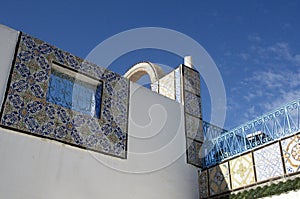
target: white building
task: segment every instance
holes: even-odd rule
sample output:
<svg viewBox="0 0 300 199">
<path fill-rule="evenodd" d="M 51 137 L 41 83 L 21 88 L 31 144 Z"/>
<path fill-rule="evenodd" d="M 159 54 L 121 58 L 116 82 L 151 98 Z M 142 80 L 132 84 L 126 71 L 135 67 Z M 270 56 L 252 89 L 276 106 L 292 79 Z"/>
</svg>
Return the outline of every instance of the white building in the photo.
<svg viewBox="0 0 300 199">
<path fill-rule="evenodd" d="M 1 71 L 0 86 L 1 123 L 0 130 L 0 155 L 1 159 L 0 170 L 0 198 L 52 198 L 162 198 L 194 198 L 198 198 L 198 168 L 192 165 L 201 164 L 195 150 L 186 154 L 186 142 L 199 150 L 201 142 L 194 143 L 191 138 L 186 138 L 186 131 L 199 140 L 203 139 L 197 129 L 201 123 L 201 111 L 199 93 L 185 92 L 198 103 L 196 117 L 186 113 L 193 108 L 189 103 L 184 108 L 182 70 L 189 70 L 199 76 L 197 72 L 182 65 L 177 71 L 177 92 L 173 81 L 173 90 L 170 91 L 173 96 L 173 100 L 146 89 L 112 72 L 107 71 L 48 44 L 23 33 L 0 25 L 0 67 Z M 185 117 L 198 122 L 195 127 L 197 132 L 191 132 L 185 125 Z M 191 165 L 187 163 L 188 154 Z M 174 71 L 170 76 L 174 79 Z"/>
<path fill-rule="evenodd" d="M 242 191 L 273 184 L 273 191 L 265 187 L 254 191 L 257 197 L 264 196 L 266 189 L 271 195 L 277 194 L 278 187 L 274 186 L 275 181 L 286 181 L 280 193 L 300 188 L 300 178 L 295 179 L 300 173 L 300 141 L 299 128 L 300 100 L 294 101 L 277 110 L 229 131 L 202 121 L 199 72 L 193 69 L 190 57 L 185 57 L 185 62 L 166 75 L 160 67 L 148 62 L 137 63 L 122 76 L 81 59 L 24 33 L 0 25 L 0 158 L 0 198 L 29 198 L 33 199 L 48 198 L 105 198 L 114 199 L 125 198 L 132 199 L 136 198 L 189 199 L 218 197 L 234 193 L 243 192 L 245 198 L 250 193 Z M 145 74 L 149 75 L 151 82 L 151 90 L 134 83 Z M 205 146 L 212 146 L 211 150 L 206 147 L 204 157 L 201 148 L 205 141 Z M 300 192 L 293 192 L 289 197 L 298 197 Z M 250 138 L 246 131 L 257 132 Z M 290 114 L 295 110 L 298 114 Z"/>
</svg>

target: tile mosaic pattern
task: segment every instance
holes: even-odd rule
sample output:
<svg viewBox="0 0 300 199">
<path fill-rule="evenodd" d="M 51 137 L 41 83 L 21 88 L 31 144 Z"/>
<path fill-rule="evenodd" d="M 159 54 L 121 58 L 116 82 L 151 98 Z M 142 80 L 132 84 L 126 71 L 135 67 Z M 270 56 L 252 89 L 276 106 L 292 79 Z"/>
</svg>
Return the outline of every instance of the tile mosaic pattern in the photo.
<svg viewBox="0 0 300 199">
<path fill-rule="evenodd" d="M 28 35 L 22 34 L 20 43 L 17 54 L 5 103 L 1 117 L 1 124 L 5 126 L 26 132 L 35 135 L 39 135 L 81 147 L 123 158 L 126 158 L 127 132 L 128 103 L 129 97 L 129 81 L 121 76 L 92 64 L 50 45 Z M 53 63 L 67 67 L 97 80 L 104 81 L 103 86 L 101 115 L 100 119 L 53 104 L 46 100 L 46 95 L 48 88 L 52 64 Z"/>
<path fill-rule="evenodd" d="M 176 68 L 174 72 L 175 78 L 174 76 L 175 80 L 175 97 L 177 102 L 181 103 L 181 71 L 179 66 L 177 69 Z"/>
<path fill-rule="evenodd" d="M 187 157 L 188 163 L 199 166 L 201 165 L 201 156 L 200 151 L 202 144 L 191 139 L 187 138 Z"/>
<path fill-rule="evenodd" d="M 184 81 L 184 89 L 198 95 L 200 95 L 200 80 L 199 73 L 196 71 L 188 67 L 183 67 Z"/>
<path fill-rule="evenodd" d="M 261 181 L 273 178 L 284 174 L 283 167 L 280 150 L 278 142 L 269 146 L 260 149 L 256 151 L 254 151 L 254 158 L 257 181 Z"/>
<path fill-rule="evenodd" d="M 199 174 L 198 178 L 199 190 L 199 197 L 202 198 L 207 198 L 208 196 L 208 173 L 206 169 L 205 171 L 203 171 Z"/>
<path fill-rule="evenodd" d="M 188 67 L 181 65 L 178 69 L 177 76 L 183 77 L 184 77 L 183 81 L 184 85 L 182 85 L 184 99 L 183 100 L 184 107 L 185 113 L 185 126 L 186 130 L 187 148 L 187 162 L 196 166 L 202 167 L 202 155 L 200 159 L 199 154 L 201 154 L 201 148 L 203 141 L 203 134 L 201 108 L 200 87 L 200 80 L 198 72 Z M 180 76 L 180 71 L 183 74 Z"/>
<path fill-rule="evenodd" d="M 223 193 L 229 190 L 230 190 L 230 178 L 228 162 L 225 162 L 209 169 L 209 182 L 210 194 L 211 196 L 214 195 Z"/>
<path fill-rule="evenodd" d="M 254 183 L 255 181 L 253 165 L 252 157 L 252 153 L 249 153 L 239 157 L 232 160 L 230 160 L 230 173 L 232 185 L 232 189 L 234 189 L 249 185 Z"/>
<path fill-rule="evenodd" d="M 196 95 L 189 92 L 185 92 L 185 111 L 190 114 L 200 118 L 202 117 L 201 108 L 201 101 L 200 97 Z"/>
<path fill-rule="evenodd" d="M 186 126 L 187 136 L 192 139 L 194 139 L 198 141 L 203 142 L 204 139 L 203 134 L 203 130 L 202 121 L 198 118 L 192 116 L 188 114 L 185 115 Z"/>
<path fill-rule="evenodd" d="M 171 99 L 175 100 L 175 82 L 174 71 L 172 71 L 172 72 L 168 74 L 159 80 L 159 92 L 160 94 L 165 96 Z"/>
<path fill-rule="evenodd" d="M 281 141 L 284 159 L 285 166 L 287 174 L 298 172 L 300 171 L 300 135 L 296 135 L 294 136 Z"/>
</svg>

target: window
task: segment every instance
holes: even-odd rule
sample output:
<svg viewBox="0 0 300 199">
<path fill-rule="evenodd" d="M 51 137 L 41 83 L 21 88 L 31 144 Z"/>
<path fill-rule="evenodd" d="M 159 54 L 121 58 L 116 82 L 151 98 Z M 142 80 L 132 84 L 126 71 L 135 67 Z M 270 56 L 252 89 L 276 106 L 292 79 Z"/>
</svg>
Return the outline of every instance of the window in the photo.
<svg viewBox="0 0 300 199">
<path fill-rule="evenodd" d="M 46 100 L 51 103 L 56 104 L 65 108 L 83 113 L 89 115 L 93 117 L 100 118 L 100 114 L 102 93 L 102 87 L 103 83 L 94 79 L 61 67 L 54 63 L 52 66 L 49 84 L 47 94 Z"/>
</svg>

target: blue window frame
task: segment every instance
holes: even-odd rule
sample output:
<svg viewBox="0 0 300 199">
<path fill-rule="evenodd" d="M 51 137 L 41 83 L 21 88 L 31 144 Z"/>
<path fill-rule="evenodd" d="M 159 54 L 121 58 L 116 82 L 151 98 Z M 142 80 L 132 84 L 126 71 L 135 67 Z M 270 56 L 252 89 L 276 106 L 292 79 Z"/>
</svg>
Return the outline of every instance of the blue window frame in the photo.
<svg viewBox="0 0 300 199">
<path fill-rule="evenodd" d="M 46 100 L 51 103 L 64 107 L 68 109 L 83 113 L 89 115 L 93 117 L 100 118 L 101 107 L 102 89 L 103 83 L 81 74 L 72 71 L 61 67 L 55 64 L 53 64 L 51 71 L 50 79 L 48 87 Z"/>
</svg>

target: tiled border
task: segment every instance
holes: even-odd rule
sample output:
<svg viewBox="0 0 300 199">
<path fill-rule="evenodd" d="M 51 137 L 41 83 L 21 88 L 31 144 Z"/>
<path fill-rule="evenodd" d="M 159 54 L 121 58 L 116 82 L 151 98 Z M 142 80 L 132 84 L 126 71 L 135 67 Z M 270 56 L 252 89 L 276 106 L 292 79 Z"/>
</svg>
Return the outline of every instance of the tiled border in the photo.
<svg viewBox="0 0 300 199">
<path fill-rule="evenodd" d="M 259 150 L 257 150 L 253 152 L 254 158 L 256 175 L 257 177 L 257 181 L 262 181 L 281 176 L 284 174 L 283 166 L 281 156 L 280 150 L 279 143 L 275 143 L 273 144 L 265 147 Z"/>
<path fill-rule="evenodd" d="M 211 168 L 207 171 L 209 171 L 209 182 L 210 188 L 209 186 L 210 191 L 210 195 L 217 195 L 222 193 L 227 192 L 231 189 L 230 184 L 230 177 L 229 166 L 228 162 L 226 162 Z"/>
<path fill-rule="evenodd" d="M 121 76 L 83 60 L 46 43 L 42 41 L 25 34 L 21 33 L 20 38 L 17 45 L 15 57 L 8 83 L 5 99 L 1 111 L 1 126 L 22 132 L 37 136 L 44 137 L 76 146 L 122 158 L 126 158 L 128 121 L 129 85 L 129 81 Z M 69 110 L 46 101 L 46 94 L 53 61 L 69 69 L 100 81 L 104 82 L 103 88 L 101 114 L 101 118 L 97 119 L 92 117 L 75 111 Z"/>
<path fill-rule="evenodd" d="M 198 167 L 202 165 L 202 159 L 201 159 L 199 154 L 201 150 L 202 143 L 189 138 L 185 138 L 187 139 L 187 162 Z"/>
<path fill-rule="evenodd" d="M 296 172 L 300 172 L 300 135 L 295 135 L 295 136 L 282 140 L 281 143 L 283 154 L 285 169 L 287 174 L 295 173 Z"/>
<path fill-rule="evenodd" d="M 203 124 L 200 119 L 189 114 L 185 114 L 186 128 L 186 133 L 188 138 L 193 139 L 200 142 L 203 142 L 204 139 L 203 134 Z"/>
<path fill-rule="evenodd" d="M 225 195 L 232 191 L 237 191 L 242 189 L 269 182 L 279 179 L 300 174 L 300 171 L 296 169 L 291 171 L 287 168 L 290 164 L 287 160 L 288 157 L 290 157 L 290 152 L 288 155 L 287 152 L 290 146 L 296 146 L 296 143 L 299 143 L 300 137 L 300 132 L 299 132 L 295 134 L 294 135 L 283 138 L 259 147 L 249 152 L 249 151 L 240 155 L 226 160 L 219 164 L 227 163 L 239 158 L 248 154 L 252 154 L 252 161 L 254 176 L 254 182 L 240 186 L 241 187 L 236 187 L 231 190 L 228 191 L 223 193 L 214 195 L 211 192 L 210 194 L 207 198 L 213 197 L 211 198 L 219 197 L 225 194 Z M 256 152 L 262 150 L 263 150 L 268 147 L 275 146 L 273 145 L 278 145 L 279 147 L 278 154 L 279 152 L 280 162 L 279 160 L 280 165 L 277 166 L 281 167 L 282 165 L 283 171 L 282 175 L 271 175 L 267 180 L 266 178 L 262 179 L 258 176 L 261 175 L 257 171 L 257 167 L 260 163 L 258 162 L 257 158 L 254 157 L 255 153 L 260 154 Z M 211 170 L 215 166 L 204 169 L 202 172 Z M 232 180 L 230 177 L 230 184 L 228 184 L 232 187 Z M 229 164 L 229 169 L 231 174 L 232 169 Z M 266 166 L 268 166 L 268 163 L 266 163 Z M 298 166 L 294 168 L 298 168 Z M 293 144 L 289 143 L 294 143 L 294 145 Z M 297 140 L 297 142 L 294 141 Z M 300 167 L 300 162 L 299 165 Z"/>
<path fill-rule="evenodd" d="M 209 195 L 209 191 L 208 172 L 207 170 L 204 171 L 198 174 L 199 191 L 199 198 L 207 198 Z"/>
<path fill-rule="evenodd" d="M 232 189 L 235 189 L 247 186 L 252 184 L 255 183 L 255 177 L 253 165 L 252 153 L 249 153 L 229 161 L 230 169 L 230 173 L 231 179 Z"/>
<path fill-rule="evenodd" d="M 186 139 L 187 153 L 186 151 L 187 159 L 187 163 L 191 164 L 197 167 L 202 167 L 201 149 L 203 142 L 203 129 L 198 127 L 202 127 L 202 114 L 200 92 L 200 77 L 198 71 L 195 70 L 184 65 L 181 65 L 180 67 L 182 75 L 183 95 L 183 100 L 185 116 L 185 127 Z M 195 133 L 191 132 L 196 129 Z"/>
</svg>

